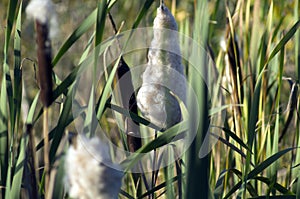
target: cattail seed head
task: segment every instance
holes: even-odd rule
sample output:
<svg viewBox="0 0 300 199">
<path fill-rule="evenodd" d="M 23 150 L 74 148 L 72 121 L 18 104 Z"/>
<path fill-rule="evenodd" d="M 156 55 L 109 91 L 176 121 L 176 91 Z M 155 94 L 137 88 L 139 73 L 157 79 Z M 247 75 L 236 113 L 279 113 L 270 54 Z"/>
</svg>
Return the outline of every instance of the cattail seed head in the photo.
<svg viewBox="0 0 300 199">
<path fill-rule="evenodd" d="M 66 174 L 65 179 L 66 185 L 69 192 L 69 196 L 73 198 L 84 199 L 111 199 L 118 198 L 118 194 L 120 189 L 123 173 L 113 168 L 119 168 L 116 164 L 112 169 L 104 164 L 111 163 L 109 150 L 108 146 L 101 142 L 100 138 L 95 138 L 89 139 L 83 136 L 77 136 L 76 145 L 72 145 L 68 150 L 65 161 L 65 170 Z"/>
<path fill-rule="evenodd" d="M 168 128 L 181 121 L 181 114 L 180 107 L 175 95 L 184 102 L 186 101 L 186 82 L 181 61 L 180 51 L 177 28 L 178 28 L 174 17 L 166 6 L 162 3 L 157 10 L 157 15 L 154 20 L 154 24 L 153 28 L 154 34 L 148 54 L 148 63 L 142 77 L 143 82 L 137 96 L 138 107 L 146 118 L 156 125 L 164 129 Z"/>
<path fill-rule="evenodd" d="M 58 32 L 58 28 L 57 17 L 55 10 L 55 7 L 52 1 L 50 0 L 31 0 L 27 7 L 26 8 L 26 13 L 28 17 L 32 19 L 37 21 L 42 24 L 50 26 L 49 27 L 49 36 L 51 39 L 56 36 Z"/>
</svg>

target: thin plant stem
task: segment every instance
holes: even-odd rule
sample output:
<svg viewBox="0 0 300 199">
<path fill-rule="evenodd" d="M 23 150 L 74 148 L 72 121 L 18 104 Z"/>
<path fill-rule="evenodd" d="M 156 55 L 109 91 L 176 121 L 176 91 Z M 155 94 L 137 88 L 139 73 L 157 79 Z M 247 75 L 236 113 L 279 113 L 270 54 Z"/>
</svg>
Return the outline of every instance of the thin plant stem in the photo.
<svg viewBox="0 0 300 199">
<path fill-rule="evenodd" d="M 29 186 L 31 187 L 29 195 L 30 195 L 30 198 L 34 199 L 38 199 L 38 183 L 39 175 L 37 171 L 38 166 L 38 162 L 35 149 L 35 144 L 33 130 L 33 126 L 29 124 L 26 124 L 26 132 L 29 137 L 29 142 L 27 150 L 28 155 L 27 159 L 29 166 L 30 164 L 31 172 L 31 183 Z"/>
<path fill-rule="evenodd" d="M 160 6 L 164 5 L 164 0 L 160 0 Z"/>
<path fill-rule="evenodd" d="M 153 161 L 152 168 L 153 166 L 152 170 L 153 168 L 152 175 L 152 181 L 151 183 L 152 187 L 151 186 L 152 190 L 155 186 L 156 182 L 156 172 L 155 172 L 157 168 L 156 167 L 156 162 L 157 162 L 156 158 L 157 152 L 156 154 L 156 149 L 155 147 L 153 157 Z M 157 137 L 157 132 L 155 129 L 155 137 L 154 139 L 158 138 Z M 154 199 L 154 191 L 152 194 L 152 199 Z"/>
<path fill-rule="evenodd" d="M 49 194 L 48 194 L 49 180 L 49 170 L 50 172 L 49 163 L 49 142 L 48 131 L 49 133 L 48 124 L 48 108 L 46 107 L 44 107 L 43 121 L 43 125 L 44 143 L 44 164 L 45 182 L 45 198 L 48 199 Z"/>
</svg>

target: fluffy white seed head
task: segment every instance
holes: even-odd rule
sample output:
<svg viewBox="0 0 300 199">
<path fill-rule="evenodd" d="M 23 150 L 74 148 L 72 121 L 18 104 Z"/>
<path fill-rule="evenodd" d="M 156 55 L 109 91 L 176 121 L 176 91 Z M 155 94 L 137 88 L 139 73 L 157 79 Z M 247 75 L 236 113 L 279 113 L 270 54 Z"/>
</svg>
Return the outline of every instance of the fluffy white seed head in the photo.
<svg viewBox="0 0 300 199">
<path fill-rule="evenodd" d="M 50 33 L 49 33 L 50 38 L 52 38 L 56 36 L 58 32 L 58 25 L 56 13 L 54 4 L 53 3 L 51 0 L 31 0 L 27 7 L 26 8 L 26 13 L 29 18 L 39 21 L 40 23 L 49 25 Z"/>
<path fill-rule="evenodd" d="M 177 29 L 177 24 L 174 17 L 166 6 L 162 4 L 157 10 L 157 15 L 154 20 L 154 27 L 153 25 L 154 34 L 148 54 L 148 61 L 147 66 L 142 76 L 142 86 L 139 91 L 137 97 L 137 103 L 139 108 L 146 118 L 156 125 L 165 129 L 181 121 L 181 113 L 179 104 L 174 95 L 184 102 L 186 101 L 186 82 L 181 61 L 181 56 Z"/>
<path fill-rule="evenodd" d="M 111 162 L 111 160 L 108 146 L 101 142 L 102 141 L 98 138 L 87 139 L 85 136 L 78 136 L 76 144 L 76 148 L 72 145 L 68 150 L 65 161 L 65 170 L 66 174 L 65 179 L 66 185 L 69 192 L 70 197 L 74 198 L 83 199 L 111 199 L 118 198 L 118 194 L 121 186 L 122 176 L 122 172 L 114 169 L 118 167 L 116 164 L 113 169 L 103 164 L 106 163 Z"/>
</svg>

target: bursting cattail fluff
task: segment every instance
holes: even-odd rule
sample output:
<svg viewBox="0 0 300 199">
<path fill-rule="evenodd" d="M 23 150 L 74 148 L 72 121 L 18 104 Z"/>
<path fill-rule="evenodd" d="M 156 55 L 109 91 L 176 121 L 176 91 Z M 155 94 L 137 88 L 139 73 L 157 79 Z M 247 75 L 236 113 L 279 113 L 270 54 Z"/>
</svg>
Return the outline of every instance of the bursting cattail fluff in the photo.
<svg viewBox="0 0 300 199">
<path fill-rule="evenodd" d="M 142 76 L 142 80 L 143 82 L 137 96 L 137 100 L 138 106 L 144 116 L 154 124 L 163 129 L 168 128 L 181 121 L 181 113 L 179 104 L 175 96 L 176 96 L 185 103 L 186 97 L 186 81 L 183 74 L 183 67 L 181 60 L 178 33 L 178 28 L 175 19 L 167 7 L 162 3 L 157 10 L 157 15 L 154 20 L 154 34 L 148 54 L 148 62 L 145 70 Z"/>
<path fill-rule="evenodd" d="M 70 197 L 80 199 L 113 199 L 118 198 L 118 194 L 121 186 L 122 177 L 123 175 L 121 171 L 114 169 L 119 167 L 115 164 L 113 169 L 105 165 L 105 163 L 111 163 L 110 154 L 108 146 L 101 142 L 102 141 L 98 138 L 87 139 L 85 136 L 77 136 L 75 144 L 70 147 L 67 153 L 65 163 L 65 170 L 66 174 L 65 178 L 66 186 L 68 190 Z"/>
<path fill-rule="evenodd" d="M 54 36 L 57 30 L 56 26 L 57 20 L 56 18 L 54 6 L 51 0 L 32 0 L 27 7 L 26 10 L 27 15 L 35 20 L 36 34 L 37 50 L 38 68 L 38 72 L 40 91 L 40 97 L 42 102 L 45 107 L 49 107 L 53 101 L 52 96 L 53 98 L 52 87 L 52 67 L 51 60 L 52 62 L 51 47 L 51 40 L 50 38 Z"/>
<path fill-rule="evenodd" d="M 58 28 L 57 17 L 55 10 L 55 7 L 52 1 L 50 0 L 31 0 L 27 7 L 26 8 L 26 13 L 28 17 L 38 21 L 42 24 L 46 24 L 51 27 L 48 28 L 50 29 L 49 36 L 52 39 L 56 36 L 58 32 Z"/>
</svg>

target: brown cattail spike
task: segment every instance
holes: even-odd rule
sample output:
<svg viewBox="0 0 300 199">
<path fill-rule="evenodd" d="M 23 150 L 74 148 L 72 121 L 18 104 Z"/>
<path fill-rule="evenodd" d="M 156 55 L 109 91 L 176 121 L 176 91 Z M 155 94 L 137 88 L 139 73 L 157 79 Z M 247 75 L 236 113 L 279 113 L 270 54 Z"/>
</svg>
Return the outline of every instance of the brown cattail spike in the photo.
<svg viewBox="0 0 300 199">
<path fill-rule="evenodd" d="M 138 114 L 138 109 L 137 105 L 136 96 L 132 82 L 132 79 L 129 66 L 128 66 L 123 57 L 122 56 L 118 65 L 117 74 L 117 79 L 119 82 L 120 88 L 120 92 L 121 100 L 123 107 L 127 110 L 136 114 Z M 140 148 L 142 143 L 141 142 L 140 134 L 139 129 L 139 124 L 134 122 L 131 118 L 126 118 L 125 121 L 125 131 L 127 135 L 127 141 L 128 147 L 130 152 L 134 152 Z M 109 18 L 113 28 L 115 32 L 116 35 L 118 32 L 116 25 L 110 12 L 109 13 Z M 117 40 L 118 46 L 121 50 L 121 45 Z"/>
<path fill-rule="evenodd" d="M 35 23 L 36 24 L 37 42 L 38 49 L 37 50 L 38 62 L 38 66 L 39 70 L 38 73 L 39 77 L 40 93 L 40 98 L 42 102 L 45 107 L 49 107 L 51 104 L 53 100 L 52 91 L 52 75 L 51 54 L 51 42 L 49 38 L 49 32 L 47 22 L 46 24 L 40 23 L 37 19 Z"/>
<path fill-rule="evenodd" d="M 117 75 L 119 81 L 121 96 L 123 107 L 133 113 L 138 114 L 138 110 L 137 106 L 136 97 L 132 83 L 132 80 L 129 67 L 122 57 L 121 58 L 118 66 Z M 131 118 L 126 118 L 125 124 L 127 136 L 127 142 L 129 149 L 130 152 L 133 152 L 137 150 L 141 147 L 141 141 L 138 124 L 134 122 Z"/>
</svg>

